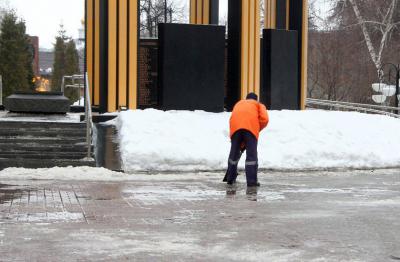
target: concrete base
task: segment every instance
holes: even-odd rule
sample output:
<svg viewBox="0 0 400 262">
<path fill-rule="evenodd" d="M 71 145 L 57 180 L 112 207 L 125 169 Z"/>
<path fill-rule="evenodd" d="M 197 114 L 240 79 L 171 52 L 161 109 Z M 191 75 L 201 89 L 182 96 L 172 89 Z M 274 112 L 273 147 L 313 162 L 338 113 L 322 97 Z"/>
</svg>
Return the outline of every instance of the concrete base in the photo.
<svg viewBox="0 0 400 262">
<path fill-rule="evenodd" d="M 70 111 L 70 102 L 68 98 L 64 96 L 61 92 L 17 92 L 12 95 L 5 98 L 4 104 L 5 108 L 11 112 L 34 113 L 60 113 L 64 114 Z"/>
</svg>

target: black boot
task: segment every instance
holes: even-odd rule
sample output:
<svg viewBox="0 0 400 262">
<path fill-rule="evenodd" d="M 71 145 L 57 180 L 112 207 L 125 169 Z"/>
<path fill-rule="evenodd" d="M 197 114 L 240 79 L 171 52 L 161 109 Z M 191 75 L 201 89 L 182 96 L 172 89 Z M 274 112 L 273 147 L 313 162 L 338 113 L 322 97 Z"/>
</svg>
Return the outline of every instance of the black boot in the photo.
<svg viewBox="0 0 400 262">
<path fill-rule="evenodd" d="M 254 184 L 247 184 L 248 187 L 260 187 L 260 183 L 258 181 Z"/>
</svg>

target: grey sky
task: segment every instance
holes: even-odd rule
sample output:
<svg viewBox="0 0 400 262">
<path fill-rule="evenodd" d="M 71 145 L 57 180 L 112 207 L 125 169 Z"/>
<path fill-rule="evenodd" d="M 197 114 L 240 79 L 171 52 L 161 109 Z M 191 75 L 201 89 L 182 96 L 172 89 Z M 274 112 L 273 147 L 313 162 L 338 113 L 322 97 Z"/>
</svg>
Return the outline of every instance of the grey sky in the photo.
<svg viewBox="0 0 400 262">
<path fill-rule="evenodd" d="M 77 38 L 78 36 L 78 30 L 81 26 L 81 21 L 84 17 L 84 0 L 9 0 L 8 3 L 9 7 L 14 8 L 18 16 L 22 18 L 26 21 L 27 30 L 27 34 L 39 36 L 40 47 L 45 48 L 52 48 L 60 24 L 63 23 L 68 35 Z"/>
</svg>

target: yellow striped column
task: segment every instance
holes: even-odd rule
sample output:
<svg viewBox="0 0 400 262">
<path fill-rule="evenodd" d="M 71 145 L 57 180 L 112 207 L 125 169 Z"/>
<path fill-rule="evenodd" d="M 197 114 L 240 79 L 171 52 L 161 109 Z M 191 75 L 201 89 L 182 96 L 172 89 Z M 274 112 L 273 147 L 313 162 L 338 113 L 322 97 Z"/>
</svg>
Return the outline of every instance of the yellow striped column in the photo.
<svg viewBox="0 0 400 262">
<path fill-rule="evenodd" d="M 94 79 L 94 42 L 93 44 L 94 38 L 94 27 L 93 23 L 94 19 L 94 1 L 90 0 L 86 1 L 86 15 L 85 19 L 86 35 L 86 71 L 88 72 L 89 92 L 92 96 L 93 89 Z"/>
<path fill-rule="evenodd" d="M 88 72 L 90 92 L 94 106 L 98 106 L 102 112 L 114 112 L 122 108 L 137 109 L 138 69 L 138 10 L 139 0 L 86 0 L 86 67 Z"/>
<path fill-rule="evenodd" d="M 203 25 L 211 24 L 218 24 L 218 20 L 219 14 L 218 16 L 219 8 L 219 0 L 190 0 L 190 24 L 205 24 Z"/>
<path fill-rule="evenodd" d="M 241 98 L 244 99 L 248 93 L 253 92 L 259 95 L 260 85 L 260 5 L 259 0 L 246 0 L 242 2 L 241 29 Z"/>
<path fill-rule="evenodd" d="M 260 0 L 230 0 L 228 3 L 228 73 L 227 104 L 228 109 L 232 109 L 235 103 L 240 99 L 244 99 L 249 92 L 254 92 L 259 95 L 260 89 L 260 23 Z"/>
<path fill-rule="evenodd" d="M 190 23 L 193 24 L 209 24 L 209 20 L 210 16 L 209 17 L 210 0 L 190 0 Z"/>
<path fill-rule="evenodd" d="M 264 4 L 265 8 L 264 13 L 264 28 L 267 29 L 284 29 L 288 30 L 289 28 L 289 12 L 290 0 L 264 0 Z"/>
<path fill-rule="evenodd" d="M 278 0 L 264 0 L 264 28 L 267 29 L 276 29 L 276 1 Z M 283 0 L 279 0 L 277 1 L 281 1 Z"/>
</svg>

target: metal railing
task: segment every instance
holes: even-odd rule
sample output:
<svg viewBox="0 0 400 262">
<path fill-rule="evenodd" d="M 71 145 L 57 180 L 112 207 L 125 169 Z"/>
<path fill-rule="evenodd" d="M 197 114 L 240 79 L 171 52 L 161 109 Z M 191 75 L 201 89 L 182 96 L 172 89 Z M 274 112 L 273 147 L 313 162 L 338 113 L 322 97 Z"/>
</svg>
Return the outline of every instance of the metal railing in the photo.
<svg viewBox="0 0 400 262">
<path fill-rule="evenodd" d="M 65 91 L 65 88 L 76 88 L 78 91 L 78 95 L 79 99 L 78 101 L 79 107 L 81 102 L 80 96 L 81 98 L 81 89 L 84 88 L 85 84 L 84 83 L 84 75 L 74 74 L 76 75 L 68 76 L 63 76 L 61 86 L 61 91 L 64 95 Z M 73 84 L 65 84 L 66 82 L 66 80 L 71 80 L 71 83 Z"/>
<path fill-rule="evenodd" d="M 91 105 L 89 87 L 88 74 L 86 71 L 85 76 L 85 81 L 86 85 L 85 92 L 85 104 L 84 102 L 85 110 L 86 132 L 86 139 L 88 147 L 87 156 L 89 158 L 91 158 L 92 134 L 93 127 L 92 116 L 92 112 Z"/>
<path fill-rule="evenodd" d="M 0 75 L 0 105 L 3 105 L 3 95 L 2 97 L 3 90 L 3 86 L 2 75 Z"/>
<path fill-rule="evenodd" d="M 318 99 L 307 98 L 307 101 L 312 101 L 333 103 L 337 104 L 353 106 L 358 107 L 367 108 L 376 109 L 384 111 L 386 110 L 389 111 L 396 111 L 400 112 L 400 106 L 399 108 L 388 106 L 377 105 L 369 104 L 355 103 L 339 101 L 326 100 Z"/>
<path fill-rule="evenodd" d="M 400 118 L 400 115 L 387 111 L 398 111 L 399 113 L 399 108 L 385 106 L 373 105 L 366 104 L 354 103 L 335 101 L 326 100 L 312 99 L 308 98 L 307 97 L 306 102 L 307 107 L 318 106 L 329 107 L 330 109 L 335 108 L 367 113 L 378 114 L 390 116 L 396 118 Z"/>
</svg>

